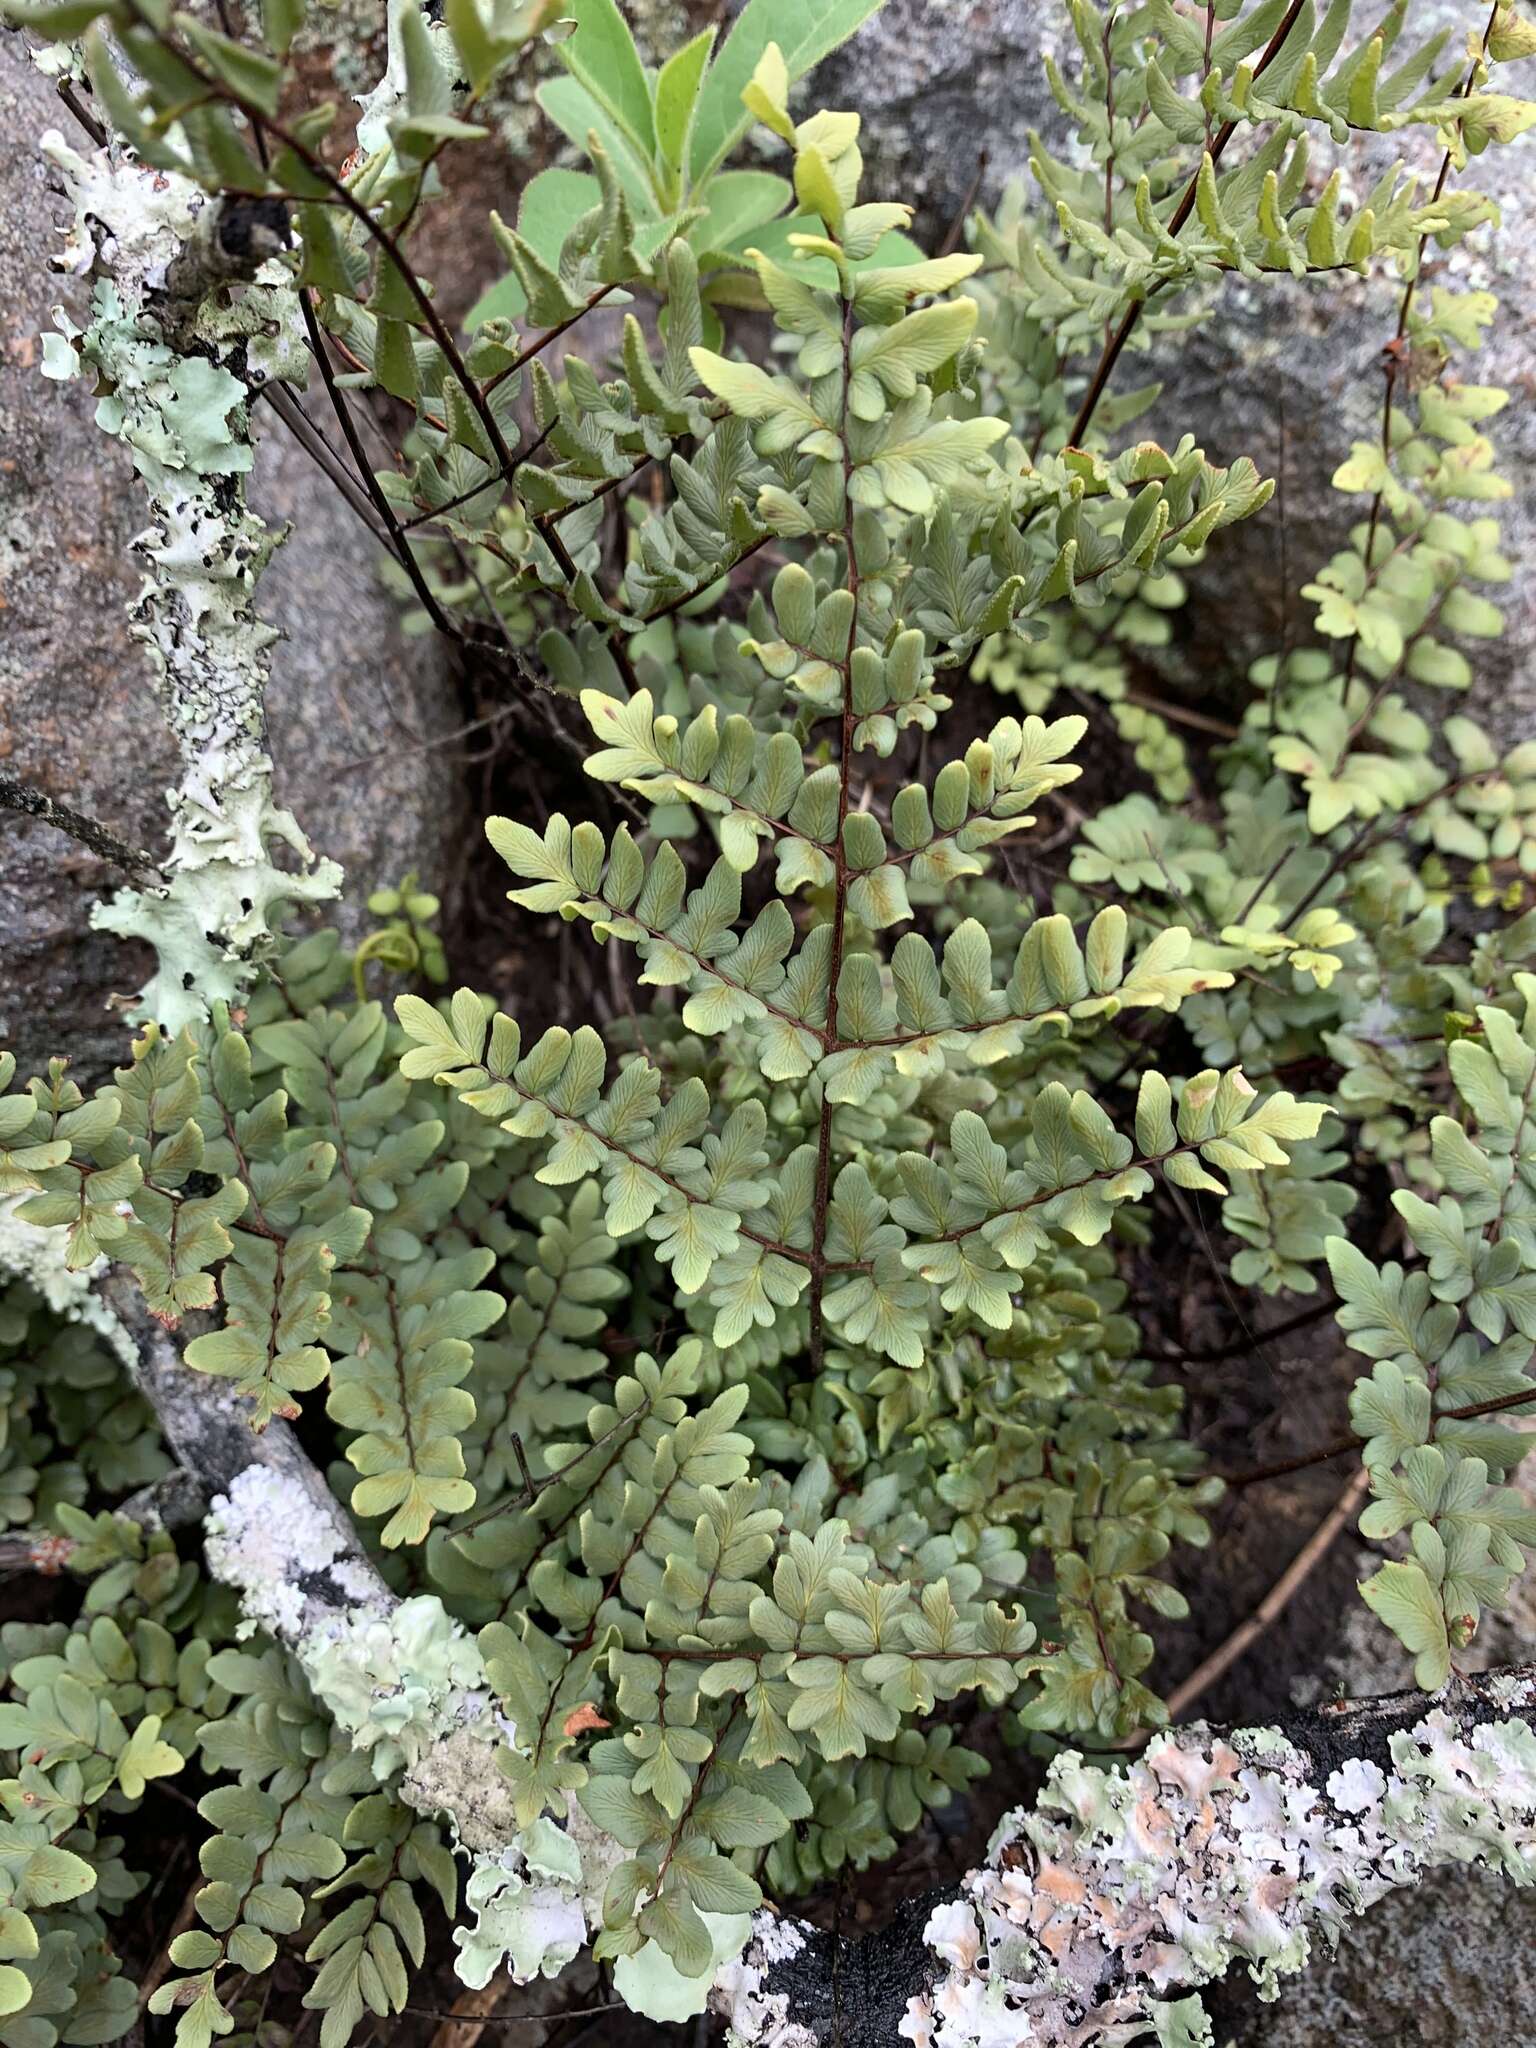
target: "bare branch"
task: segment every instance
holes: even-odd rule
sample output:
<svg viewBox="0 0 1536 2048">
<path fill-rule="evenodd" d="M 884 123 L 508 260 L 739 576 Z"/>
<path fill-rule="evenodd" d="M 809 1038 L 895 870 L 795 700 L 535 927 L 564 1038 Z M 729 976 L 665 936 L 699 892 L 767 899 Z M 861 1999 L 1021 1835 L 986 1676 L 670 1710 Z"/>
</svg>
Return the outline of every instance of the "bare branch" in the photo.
<svg viewBox="0 0 1536 2048">
<path fill-rule="evenodd" d="M 39 789 L 18 779 L 8 770 L 0 769 L 0 808 L 42 821 L 71 836 L 99 857 L 131 872 L 159 873 L 160 864 L 153 855 L 128 843 L 106 826 L 67 805 L 60 804 Z"/>
</svg>

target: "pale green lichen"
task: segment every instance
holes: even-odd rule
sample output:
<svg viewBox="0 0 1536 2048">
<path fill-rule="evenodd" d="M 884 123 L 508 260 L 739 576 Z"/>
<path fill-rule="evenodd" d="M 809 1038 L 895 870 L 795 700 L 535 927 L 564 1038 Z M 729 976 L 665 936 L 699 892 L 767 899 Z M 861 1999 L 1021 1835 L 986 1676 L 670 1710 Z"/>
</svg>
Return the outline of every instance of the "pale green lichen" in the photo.
<svg viewBox="0 0 1536 2048">
<path fill-rule="evenodd" d="M 496 1827 L 498 1812 L 512 1806 L 505 1777 L 494 1771 L 501 1793 L 487 1792 L 481 1782 L 480 1761 L 487 1752 L 482 1727 L 440 1744 L 431 1752 L 426 1768 L 445 1795 L 458 1847 L 473 1854 L 474 1867 L 465 1885 L 465 1905 L 475 1916 L 472 1924 L 454 1929 L 456 1975 L 471 1988 L 481 1988 L 504 1966 L 517 1984 L 559 1974 L 601 1924 L 603 1893 L 613 1870 L 627 1858 L 625 1846 L 593 1824 L 573 1794 L 568 1794 L 565 1826 L 544 1814 L 526 1828 Z M 445 1810 L 445 1802 L 423 1797 L 423 1769 L 406 1774 L 403 1795 L 422 1811 Z M 709 1987 L 709 1976 L 690 1981 L 691 2012 L 701 2012 Z M 516 1746 L 516 1731 L 501 1721 L 500 1731 Z M 478 1738 L 481 1759 L 468 1753 Z"/>
<path fill-rule="evenodd" d="M 368 1751 L 372 1767 L 381 1781 L 416 1763 L 465 1719 L 480 1717 L 485 1705 L 485 1669 L 477 1646 L 434 1595 L 419 1595 L 401 1602 L 386 1614 L 363 1613 L 330 1635 L 311 1640 L 300 1653 L 317 1696 L 352 1739 L 353 1747 Z"/>
<path fill-rule="evenodd" d="M 260 1626 L 295 1651 L 317 1697 L 368 1760 L 381 1783 L 422 1761 L 469 1724 L 485 1724 L 478 1741 L 489 1767 L 495 1759 L 491 1737 L 501 1735 L 489 1710 L 485 1668 L 477 1645 L 434 1594 L 394 1602 L 359 1552 L 341 1517 L 294 1473 L 256 1462 L 241 1472 L 212 1504 L 205 1527 L 207 1559 L 214 1575 L 241 1594 L 245 1631 Z M 442 1805 L 453 1804 L 445 1786 Z"/>
<path fill-rule="evenodd" d="M 1159 2048 L 1215 2048 L 1210 2018 L 1197 1995 L 1189 1998 L 1158 2005 L 1152 2012 L 1151 2021 Z"/>
<path fill-rule="evenodd" d="M 515 1741 L 515 1731 L 491 1709 L 475 1720 L 455 1728 L 428 1749 L 405 1771 L 398 1788 L 401 1799 L 416 1811 L 448 1821 L 456 1845 L 467 1854 L 497 1856 L 517 1831 L 517 1805 L 508 1779 L 499 1764 L 503 1740 Z"/>
<path fill-rule="evenodd" d="M 459 1847 L 479 1851 L 465 1891 L 466 1904 L 476 1915 L 473 1926 L 456 1928 L 453 1939 L 461 1951 L 454 1967 L 462 1982 L 479 1989 L 505 1964 L 518 1984 L 559 1973 L 601 1923 L 603 1891 L 614 1868 L 627 1857 L 623 1845 L 593 1825 L 575 1797 L 568 1794 L 565 1827 L 545 1815 L 526 1828 L 489 1843 L 477 1826 L 477 1811 L 472 1797 L 466 1806 L 463 1780 L 454 1787 L 454 1825 Z M 694 1981 L 692 2011 L 699 2012 L 708 1989 L 708 1978 Z M 404 1789 L 415 1799 L 415 1777 L 408 1775 Z M 435 1756 L 451 1755 L 451 1745 L 441 1745 Z"/>
<path fill-rule="evenodd" d="M 285 273 L 268 264 L 239 295 L 215 291 L 189 309 L 167 286 L 172 268 L 195 243 L 207 199 L 189 180 L 145 168 L 121 151 L 83 156 L 50 131 L 41 147 L 63 175 L 76 209 L 58 268 L 95 279 L 87 322 L 80 328 L 60 310 L 44 356 L 43 373 L 58 379 L 85 372 L 101 390 L 96 423 L 127 447 L 149 497 L 150 524 L 134 544 L 147 576 L 130 613 L 134 634 L 150 651 L 163 715 L 183 757 L 183 781 L 169 796 L 174 822 L 165 887 L 126 891 L 98 909 L 93 921 L 103 928 L 152 942 L 160 960 L 136 1013 L 174 1030 L 199 1020 L 213 999 L 238 1000 L 283 902 L 323 900 L 338 893 L 340 869 L 313 857 L 296 820 L 274 802 L 263 712 L 274 631 L 254 610 L 255 585 L 280 539 L 247 507 L 242 480 L 253 461 L 247 409 L 254 391 L 275 376 L 302 381 L 304 356 Z M 296 859 L 291 871 L 274 865 L 273 847 L 286 847 Z"/>
<path fill-rule="evenodd" d="M 372 157 L 386 152 L 392 157 L 391 122 L 406 113 L 411 97 L 403 18 L 412 0 L 389 0 L 387 15 L 387 60 L 384 72 L 371 89 L 356 96 L 361 112 L 357 127 L 358 146 Z M 451 39 L 440 23 L 428 25 L 423 47 L 431 52 L 440 75 L 445 99 L 453 98 L 460 83 L 458 61 Z"/>
<path fill-rule="evenodd" d="M 454 1968 L 461 1981 L 472 1988 L 483 1988 L 500 1969 L 507 1968 L 514 1983 L 524 1984 L 539 1976 L 556 1977 L 574 1959 L 586 1940 L 587 1927 L 578 1899 L 558 1886 L 533 1884 L 492 1864 L 481 1864 L 470 1877 L 465 1887 L 465 1904 L 476 1916 L 473 1927 L 455 1927 L 453 1939 L 460 1949 Z"/>
<path fill-rule="evenodd" d="M 341 1618 L 333 1600 L 347 1600 L 347 1614 L 359 1617 L 387 1611 L 387 1589 L 355 1552 L 337 1512 L 292 1473 L 258 1461 L 235 1475 L 226 1493 L 213 1499 L 205 1523 L 205 1556 L 213 1576 L 239 1593 L 242 1613 L 241 1635 L 261 1628 L 298 1653 L 304 1663 Z"/>
<path fill-rule="evenodd" d="M 243 1635 L 260 1628 L 294 1651 L 312 1689 L 381 1782 L 391 1782 L 403 1802 L 424 1815 L 445 1817 L 460 1850 L 509 1874 L 521 1870 L 524 1856 L 510 1785 L 498 1759 L 517 1731 L 494 1707 L 478 1646 L 433 1594 L 395 1602 L 361 1554 L 339 1511 L 295 1472 L 256 1462 L 239 1473 L 211 1506 L 205 1525 L 206 1558 L 212 1574 L 240 1594 Z M 548 1835 L 570 1843 L 558 1868 L 579 1873 L 591 1864 L 576 1901 L 596 1896 L 610 1864 L 551 1824 L 536 1839 L 546 1864 L 552 1851 Z M 488 1900 L 495 1888 L 486 1881 L 479 1887 Z"/>
<path fill-rule="evenodd" d="M 1259 1758 L 1283 1757 L 1293 1753 L 1293 1746 L 1278 1728 L 1267 1727 L 1244 1730 L 1234 1738 L 1244 1753 Z"/>
<path fill-rule="evenodd" d="M 454 1969 L 461 1980 L 472 1988 L 483 1988 L 505 1964 L 516 1983 L 525 1983 L 537 1976 L 555 1977 L 573 1960 L 587 1938 L 587 1920 L 582 1901 L 583 1863 L 577 1844 L 546 1815 L 521 1832 L 499 1857 L 480 1860 L 466 1883 L 465 1904 L 476 1916 L 473 1926 L 455 1928 L 453 1938 L 459 1950 Z"/>
<path fill-rule="evenodd" d="M 709 1935 L 713 1958 L 705 1976 L 685 1976 L 655 1940 L 646 1940 L 635 1954 L 618 1958 L 613 1965 L 614 1988 L 632 2010 L 656 2022 L 681 2022 L 705 2012 L 716 1974 L 731 1968 L 742 1955 L 753 1929 L 752 1916 L 701 1911 L 699 1916 Z"/>
</svg>

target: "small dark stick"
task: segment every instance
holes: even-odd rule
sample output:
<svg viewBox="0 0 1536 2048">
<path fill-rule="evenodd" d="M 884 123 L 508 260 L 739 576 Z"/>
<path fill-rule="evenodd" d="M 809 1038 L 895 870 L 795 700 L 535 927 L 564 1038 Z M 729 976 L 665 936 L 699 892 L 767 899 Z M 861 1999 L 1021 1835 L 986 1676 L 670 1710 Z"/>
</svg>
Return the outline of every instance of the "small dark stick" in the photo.
<svg viewBox="0 0 1536 2048">
<path fill-rule="evenodd" d="M 107 827 L 83 813 L 59 803 L 34 786 L 19 780 L 7 770 L 0 769 L 0 809 L 35 818 L 73 837 L 99 857 L 131 872 L 158 873 L 160 864 L 153 855 L 128 843 Z"/>
</svg>

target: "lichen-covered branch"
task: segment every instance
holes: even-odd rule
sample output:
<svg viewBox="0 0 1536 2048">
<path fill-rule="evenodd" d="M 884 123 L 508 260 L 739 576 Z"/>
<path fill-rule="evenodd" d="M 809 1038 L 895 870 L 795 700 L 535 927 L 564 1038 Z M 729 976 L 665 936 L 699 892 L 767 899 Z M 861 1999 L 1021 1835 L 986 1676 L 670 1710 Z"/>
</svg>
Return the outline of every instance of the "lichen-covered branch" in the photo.
<svg viewBox="0 0 1536 2048">
<path fill-rule="evenodd" d="M 1434 1698 L 1415 1692 L 1288 1717 L 1283 1727 L 1214 1731 L 1198 1723 L 1162 1736 L 1127 1770 L 1096 1769 L 1071 1752 L 1057 1759 L 1036 1805 L 1009 1813 L 993 1835 L 986 1864 L 967 1875 L 955 1896 L 919 1901 L 883 1933 L 854 1943 L 762 1913 L 742 1958 L 719 1973 L 714 1997 L 744 2048 L 897 2048 L 1097 2048 L 1154 2038 L 1166 2048 L 1198 2048 L 1212 2038 L 1196 1992 L 1235 1963 L 1246 1963 L 1267 1996 L 1351 1917 L 1440 1864 L 1477 1861 L 1525 1885 L 1536 1879 L 1536 1665 L 1457 1682 Z"/>
<path fill-rule="evenodd" d="M 557 1973 L 576 1956 L 595 1924 L 602 1885 L 619 1852 L 571 1802 L 565 1829 L 544 1818 L 521 1830 L 500 1755 L 518 1744 L 517 1730 L 498 1709 L 478 1647 L 433 1594 L 398 1601 L 373 1567 L 350 1520 L 286 1423 L 278 1420 L 255 1432 L 249 1403 L 226 1382 L 190 1370 L 181 1359 L 183 1340 L 150 1316 L 131 1277 L 119 1268 L 96 1280 L 95 1295 L 127 1338 L 131 1378 L 153 1409 L 180 1464 L 195 1476 L 210 1504 L 205 1527 L 207 1568 L 239 1593 L 244 1620 L 294 1651 L 317 1697 L 406 1805 L 445 1820 L 473 1866 L 465 1892 L 478 1924 L 457 1930 L 460 1977 L 479 1986 L 506 1962 L 518 1980 Z"/>
<path fill-rule="evenodd" d="M 1218 1731 L 1197 1723 L 1160 1737 L 1129 1767 L 1103 1770 L 1070 1753 L 1057 1759 L 1036 1805 L 1009 1813 L 956 1894 L 915 1900 L 882 1933 L 853 1942 L 777 1914 L 709 1916 L 719 1958 L 711 2000 L 744 2048 L 1085 2048 L 1145 2039 L 1194 2048 L 1209 2039 L 1196 1990 L 1243 1962 L 1268 1993 L 1354 1915 L 1441 1863 L 1478 1860 L 1525 1884 L 1536 1876 L 1536 1666 L 1456 1682 L 1438 1697 L 1413 1693 L 1293 1715 L 1282 1726 Z M 458 1930 L 461 1976 L 481 1985 L 505 1962 L 519 1981 L 564 1967 L 594 1928 L 603 1875 L 618 1852 L 573 1806 L 564 1830 L 546 1820 L 520 1831 L 498 1757 L 518 1736 L 496 1707 L 476 1645 L 431 1595 L 397 1602 L 372 1567 L 347 1517 L 285 1423 L 254 1434 L 240 1396 L 182 1365 L 179 1340 L 148 1315 L 127 1275 L 110 1274 L 95 1289 L 132 1344 L 134 1377 L 179 1457 L 213 1499 L 206 1526 L 209 1570 L 239 1591 L 245 1618 L 294 1650 L 322 1701 L 409 1805 L 447 1818 L 474 1867 L 465 1893 L 478 1924 Z M 653 1969 L 627 1993 L 656 2018 L 671 2017 L 669 1990 Z"/>
<path fill-rule="evenodd" d="M 245 1619 L 294 1651 L 336 1720 L 373 1752 L 381 1777 L 425 1767 L 434 1790 L 423 1806 L 450 1809 L 461 1840 L 478 1849 L 501 1845 L 515 1829 L 508 1804 L 491 1812 L 469 1786 L 449 1788 L 432 1751 L 450 1740 L 461 1771 L 469 1761 L 465 1729 L 485 1753 L 473 1776 L 501 1794 L 492 1759 L 503 1733 L 487 1712 L 483 1665 L 473 1643 L 432 1597 L 397 1601 L 367 1556 L 353 1525 L 285 1422 L 275 1421 L 259 1432 L 252 1428 L 250 1404 L 229 1383 L 186 1367 L 180 1340 L 148 1313 L 132 1277 L 118 1269 L 98 1281 L 96 1291 L 133 1342 L 131 1377 L 156 1414 L 179 1463 L 198 1478 L 210 1505 L 205 1527 L 209 1569 L 239 1593 Z"/>
<path fill-rule="evenodd" d="M 44 373 L 60 380 L 87 374 L 100 392 L 97 424 L 127 447 L 148 495 L 151 522 L 133 544 L 147 574 L 131 614 L 134 634 L 150 650 L 163 714 L 182 754 L 182 780 L 170 796 L 173 826 L 164 886 L 125 891 L 96 911 L 99 926 L 152 942 L 160 958 L 138 1012 L 173 1030 L 203 1015 L 210 1000 L 239 998 L 281 902 L 335 896 L 342 876 L 333 862 L 315 860 L 295 819 L 274 802 L 263 703 L 275 630 L 262 622 L 253 604 L 257 580 L 279 540 L 246 504 L 244 479 L 253 459 L 248 413 L 251 397 L 275 377 L 302 377 L 304 360 L 291 287 L 282 273 L 264 268 L 287 240 L 286 212 L 279 202 L 236 197 L 208 200 L 189 180 L 141 165 L 116 144 L 81 155 L 52 130 L 42 138 L 43 153 L 61 174 L 76 211 L 57 267 L 94 281 L 87 324 L 80 328 L 60 309 L 45 344 Z M 276 865 L 277 848 L 292 856 L 288 869 Z"/>
</svg>

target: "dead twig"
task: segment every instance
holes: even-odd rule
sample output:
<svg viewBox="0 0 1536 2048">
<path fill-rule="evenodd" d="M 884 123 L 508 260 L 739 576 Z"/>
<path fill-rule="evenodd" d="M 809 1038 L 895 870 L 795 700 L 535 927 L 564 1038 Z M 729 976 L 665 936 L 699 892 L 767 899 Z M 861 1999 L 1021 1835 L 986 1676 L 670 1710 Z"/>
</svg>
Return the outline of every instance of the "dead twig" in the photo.
<svg viewBox="0 0 1536 2048">
<path fill-rule="evenodd" d="M 1356 1512 L 1368 1489 L 1370 1473 L 1363 1467 L 1351 1476 L 1335 1503 L 1252 1614 L 1219 1645 L 1167 1698 L 1170 1722 L 1177 1723 L 1188 1717 L 1189 1709 L 1276 1622 L 1310 1574 L 1315 1570 Z"/>
<path fill-rule="evenodd" d="M 1179 1350 L 1152 1354 L 1159 1363 L 1186 1365 L 1209 1364 L 1223 1362 L 1251 1351 L 1255 1344 L 1262 1346 L 1272 1340 L 1279 1339 L 1335 1313 L 1339 1304 L 1331 1294 L 1328 1299 L 1268 1327 L 1245 1332 L 1241 1338 L 1215 1347 Z"/>
<path fill-rule="evenodd" d="M 138 1994 L 139 2012 L 147 2012 L 151 1998 L 171 1968 L 170 1949 L 178 1937 L 192 1926 L 196 1913 L 197 1898 L 205 1886 L 206 1881 L 200 1871 L 194 1878 L 187 1891 L 173 1923 L 146 1969 Z"/>
<path fill-rule="evenodd" d="M 939 258 L 947 257 L 959 246 L 966 222 L 978 198 L 989 163 L 989 152 L 984 147 L 979 151 L 974 175 L 936 253 Z"/>
<path fill-rule="evenodd" d="M 509 1980 L 498 1972 L 484 1987 L 462 1991 L 448 2012 L 435 2016 L 441 2021 L 432 2037 L 431 2048 L 473 2048 L 510 1988 Z M 527 2015 L 530 2021 L 543 2016 Z"/>
<path fill-rule="evenodd" d="M 0 809 L 35 818 L 71 836 L 99 857 L 131 872 L 159 873 L 160 862 L 148 852 L 135 847 L 100 822 L 68 806 L 57 803 L 43 791 L 18 779 L 7 770 L 0 769 Z"/>
</svg>

